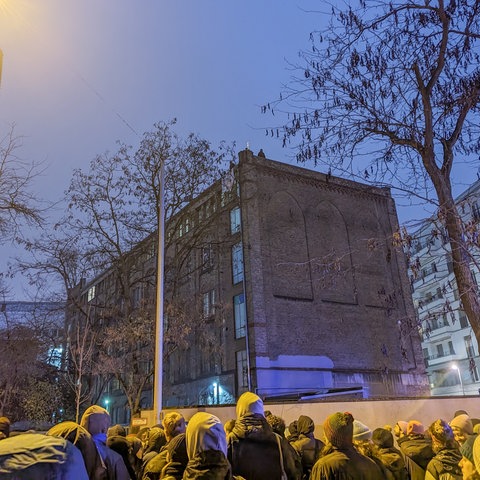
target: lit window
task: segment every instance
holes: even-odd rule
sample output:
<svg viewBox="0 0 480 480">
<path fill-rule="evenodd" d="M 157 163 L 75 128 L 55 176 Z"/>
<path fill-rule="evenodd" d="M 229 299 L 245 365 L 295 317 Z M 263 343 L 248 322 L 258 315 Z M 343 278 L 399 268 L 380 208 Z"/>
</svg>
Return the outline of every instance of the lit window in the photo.
<svg viewBox="0 0 480 480">
<path fill-rule="evenodd" d="M 242 243 L 240 242 L 232 246 L 232 270 L 233 284 L 237 284 L 243 280 L 243 258 Z"/>
<path fill-rule="evenodd" d="M 240 294 L 233 297 L 234 308 L 234 312 L 235 334 L 235 338 L 242 338 L 246 336 L 246 314 L 245 299 L 244 294 Z"/>
<path fill-rule="evenodd" d="M 240 231 L 240 225 L 241 227 L 240 220 L 240 208 L 237 206 L 230 211 L 230 218 L 231 234 L 234 234 Z"/>
<path fill-rule="evenodd" d="M 96 289 L 95 285 L 91 287 L 90 287 L 88 291 L 87 298 L 88 302 L 92 301 L 95 297 L 95 293 Z"/>
</svg>

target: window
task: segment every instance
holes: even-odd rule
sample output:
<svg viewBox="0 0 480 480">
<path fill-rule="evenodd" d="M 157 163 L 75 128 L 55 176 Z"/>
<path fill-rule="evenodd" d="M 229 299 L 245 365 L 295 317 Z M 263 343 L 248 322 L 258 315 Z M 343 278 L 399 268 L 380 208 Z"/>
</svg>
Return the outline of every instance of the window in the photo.
<svg viewBox="0 0 480 480">
<path fill-rule="evenodd" d="M 467 356 L 470 358 L 476 357 L 475 356 L 474 346 L 473 345 L 471 336 L 465 336 L 464 339 L 466 350 Z"/>
<path fill-rule="evenodd" d="M 202 248 L 202 260 L 203 268 L 208 268 L 212 266 L 213 264 L 213 255 L 212 246 L 213 245 L 209 244 L 203 247 Z"/>
<path fill-rule="evenodd" d="M 452 341 L 449 341 L 448 344 L 449 349 L 449 353 L 450 355 L 454 355 L 455 353 Z"/>
<path fill-rule="evenodd" d="M 247 355 L 246 350 L 236 351 L 236 360 L 237 376 L 238 390 L 248 388 L 248 378 L 247 359 Z"/>
<path fill-rule="evenodd" d="M 209 317 L 213 315 L 215 312 L 215 290 L 210 290 L 210 291 L 203 294 L 203 314 L 205 317 Z"/>
<path fill-rule="evenodd" d="M 465 328 L 469 327 L 469 323 L 467 318 L 465 314 L 461 312 L 460 311 L 459 317 L 460 321 L 460 325 L 462 329 Z"/>
<path fill-rule="evenodd" d="M 92 301 L 95 297 L 96 293 L 96 288 L 94 284 L 93 286 L 89 288 L 87 295 L 87 300 L 88 302 Z"/>
<path fill-rule="evenodd" d="M 235 335 L 236 339 L 246 337 L 246 313 L 245 298 L 244 294 L 240 294 L 233 297 L 234 311 Z"/>
<path fill-rule="evenodd" d="M 240 221 L 240 208 L 237 206 L 230 211 L 230 223 L 231 233 L 232 235 L 239 232 L 241 227 Z"/>
<path fill-rule="evenodd" d="M 439 344 L 436 346 L 437 352 L 437 357 L 443 357 L 444 355 L 444 353 L 443 344 Z"/>
<path fill-rule="evenodd" d="M 242 243 L 240 242 L 232 246 L 232 270 L 233 284 L 237 284 L 243 280 L 243 258 Z"/>
</svg>

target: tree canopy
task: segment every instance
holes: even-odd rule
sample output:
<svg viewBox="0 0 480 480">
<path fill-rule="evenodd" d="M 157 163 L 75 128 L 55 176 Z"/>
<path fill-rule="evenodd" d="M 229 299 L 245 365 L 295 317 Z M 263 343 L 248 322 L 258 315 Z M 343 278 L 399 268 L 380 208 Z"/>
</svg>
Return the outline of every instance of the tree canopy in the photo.
<svg viewBox="0 0 480 480">
<path fill-rule="evenodd" d="M 452 192 L 452 171 L 461 162 L 476 162 L 480 144 L 480 48 L 480 2 L 476 0 L 406 0 L 396 1 L 360 0 L 342 8 L 332 7 L 329 27 L 310 35 L 310 48 L 302 51 L 293 79 L 277 100 L 261 107 L 264 113 L 284 112 L 288 117 L 282 129 L 283 144 L 298 146 L 297 160 L 326 166 L 330 172 L 393 187 L 412 196 L 433 202 L 450 241 L 454 270 L 462 304 L 478 340 L 480 340 L 480 306 L 477 288 L 469 267 L 470 253 Z"/>
</svg>

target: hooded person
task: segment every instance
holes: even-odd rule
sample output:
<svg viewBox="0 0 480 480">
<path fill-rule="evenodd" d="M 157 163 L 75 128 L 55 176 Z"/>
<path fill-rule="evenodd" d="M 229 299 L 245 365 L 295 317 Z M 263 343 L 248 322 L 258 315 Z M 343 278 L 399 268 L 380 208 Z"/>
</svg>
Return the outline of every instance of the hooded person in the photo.
<svg viewBox="0 0 480 480">
<path fill-rule="evenodd" d="M 473 424 L 469 416 L 465 412 L 457 415 L 451 420 L 449 424 L 454 434 L 456 441 L 461 445 L 466 441 L 468 437 L 474 434 L 473 428 Z"/>
<path fill-rule="evenodd" d="M 221 422 L 216 416 L 206 412 L 197 412 L 190 420 L 186 429 L 185 437 L 188 462 L 183 475 L 183 480 L 194 480 L 198 479 L 211 480 L 228 480 L 232 479 L 231 466 L 227 459 L 227 444 L 225 431 Z"/>
<path fill-rule="evenodd" d="M 438 419 L 430 425 L 428 431 L 432 439 L 432 445 L 435 455 L 430 461 L 427 466 L 425 476 L 425 480 L 463 480 L 463 475 L 459 464 L 462 459 L 462 455 L 459 450 L 458 444 L 455 440 L 452 429 L 445 420 Z"/>
<path fill-rule="evenodd" d="M 106 445 L 117 453 L 121 455 L 129 474 L 132 479 L 136 478 L 136 473 L 135 469 L 134 456 L 132 453 L 132 444 L 126 437 L 126 429 L 121 425 L 117 424 L 109 428 L 107 432 L 107 440 Z"/>
<path fill-rule="evenodd" d="M 36 433 L 24 433 L 3 439 L 0 443 L 0 478 L 7 480 L 45 480 L 49 479 L 62 480 L 89 480 L 81 452 L 70 442 L 64 438 Z"/>
<path fill-rule="evenodd" d="M 302 462 L 303 478 L 309 478 L 313 466 L 320 456 L 322 450 L 325 445 L 321 440 L 315 438 L 314 434 L 315 426 L 313 419 L 301 414 L 297 421 L 297 427 L 298 439 L 290 443 L 299 455 Z"/>
<path fill-rule="evenodd" d="M 90 433 L 95 444 L 106 469 L 109 480 L 129 480 L 130 476 L 125 463 L 121 455 L 107 446 L 107 432 L 110 425 L 110 416 L 107 410 L 97 405 L 91 405 L 84 413 L 79 424 Z"/>
<path fill-rule="evenodd" d="M 52 427 L 47 433 L 47 435 L 58 437 L 61 437 L 69 441 L 77 447 L 81 453 L 90 480 L 102 480 L 106 473 L 106 469 L 94 442 L 90 434 L 85 428 L 73 421 L 64 421 Z"/>
<path fill-rule="evenodd" d="M 321 456 L 313 467 L 311 475 L 311 480 L 337 479 L 348 480 L 385 480 L 380 467 L 371 459 L 363 455 L 356 450 L 353 445 L 353 434 L 354 420 L 353 416 L 349 413 L 336 412 L 325 419 L 323 426 L 326 445 Z"/>
<path fill-rule="evenodd" d="M 409 478 L 404 459 L 400 451 L 394 447 L 394 439 L 392 433 L 384 428 L 378 428 L 372 431 L 372 442 L 374 446 L 373 451 L 373 455 L 383 464 L 385 468 L 391 472 L 394 480 L 406 480 Z"/>
<path fill-rule="evenodd" d="M 291 480 L 300 479 L 302 475 L 301 461 L 296 452 L 286 439 L 274 433 L 264 416 L 263 402 L 259 396 L 250 392 L 246 392 L 239 397 L 236 407 L 237 418 L 234 426 L 228 437 L 228 458 L 232 466 L 233 475 L 239 475 L 249 480 L 279 479 L 284 478 Z"/>
</svg>

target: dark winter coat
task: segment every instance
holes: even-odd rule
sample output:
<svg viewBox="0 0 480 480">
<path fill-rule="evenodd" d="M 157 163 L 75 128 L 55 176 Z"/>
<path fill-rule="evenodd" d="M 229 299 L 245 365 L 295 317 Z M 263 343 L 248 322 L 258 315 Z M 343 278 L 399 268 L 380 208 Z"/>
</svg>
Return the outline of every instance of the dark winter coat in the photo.
<svg viewBox="0 0 480 480">
<path fill-rule="evenodd" d="M 408 474 L 404 459 L 400 451 L 393 447 L 389 447 L 385 448 L 377 448 L 374 450 L 374 454 L 376 457 L 392 475 L 395 480 L 408 480 Z"/>
<path fill-rule="evenodd" d="M 186 449 L 186 437 L 185 433 L 182 433 L 173 438 L 167 445 L 167 463 L 163 469 L 159 478 L 167 480 L 181 480 L 188 462 L 188 457 Z M 157 480 L 154 476 L 151 478 Z"/>
<path fill-rule="evenodd" d="M 297 422 L 297 426 L 298 438 L 290 443 L 299 455 L 301 459 L 304 478 L 309 478 L 313 466 L 320 456 L 320 453 L 324 446 L 324 443 L 314 437 L 314 430 L 315 426 L 313 420 L 307 416 L 301 415 Z"/>
<path fill-rule="evenodd" d="M 353 446 L 340 449 L 330 446 L 323 456 L 317 461 L 312 470 L 310 480 L 385 480 L 380 468 L 373 460 L 357 452 Z"/>
<path fill-rule="evenodd" d="M 413 434 L 403 437 L 398 440 L 398 445 L 401 451 L 404 455 L 409 457 L 420 467 L 425 470 L 429 462 L 435 455 L 432 449 L 431 441 L 423 435 Z"/>
<path fill-rule="evenodd" d="M 241 476 L 248 480 L 276 480 L 281 478 L 281 469 L 280 452 L 277 437 L 280 441 L 284 468 L 288 480 L 297 480 L 302 477 L 301 459 L 287 440 L 275 434 L 263 415 L 256 413 L 248 413 L 237 419 L 233 429 L 228 438 L 228 458 L 232 466 L 233 474 Z"/>
<path fill-rule="evenodd" d="M 425 478 L 427 480 L 462 480 L 463 476 L 461 469 L 458 464 L 463 457 L 457 448 L 444 448 L 437 453 L 431 460 L 427 466 Z"/>
<path fill-rule="evenodd" d="M 189 461 L 183 475 L 183 480 L 232 480 L 231 468 L 230 464 L 222 451 L 210 450 L 200 453 Z"/>
</svg>

